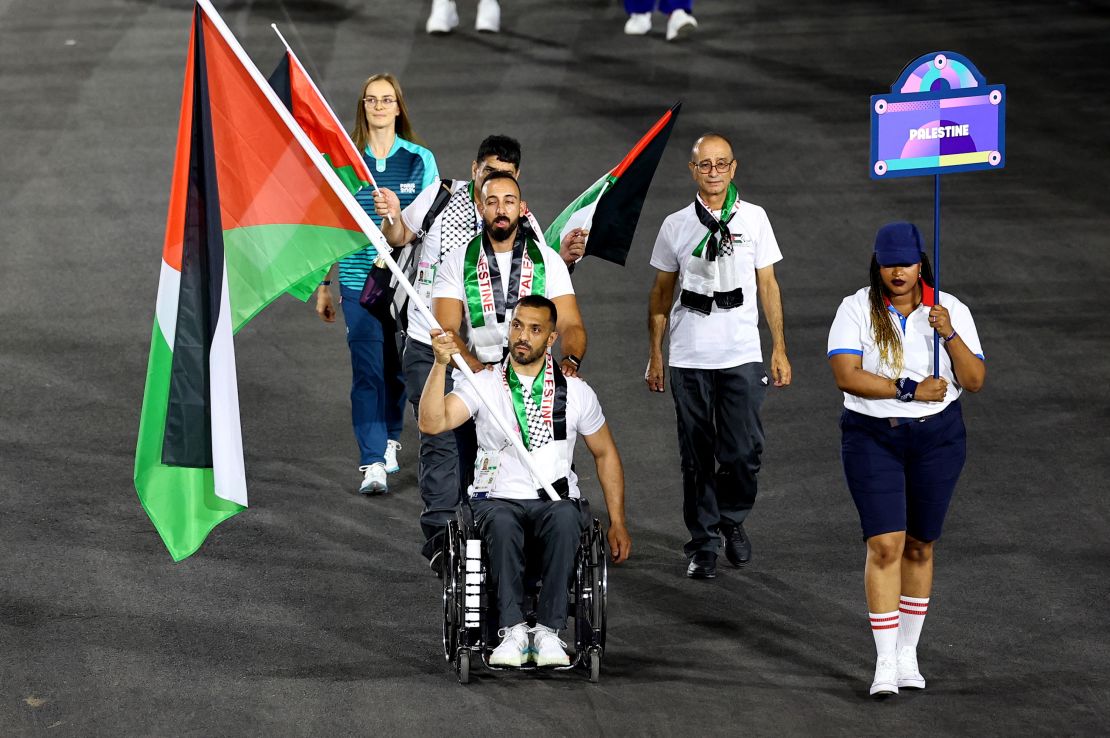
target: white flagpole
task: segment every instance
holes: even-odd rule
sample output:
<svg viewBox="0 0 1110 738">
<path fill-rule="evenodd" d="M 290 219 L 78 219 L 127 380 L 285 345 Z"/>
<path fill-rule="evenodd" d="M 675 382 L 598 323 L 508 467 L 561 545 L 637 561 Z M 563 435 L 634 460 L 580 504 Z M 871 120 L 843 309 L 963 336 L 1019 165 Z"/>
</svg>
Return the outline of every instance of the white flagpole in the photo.
<svg viewBox="0 0 1110 738">
<path fill-rule="evenodd" d="M 270 23 L 271 27 L 277 35 L 291 57 L 295 62 L 311 85 L 313 89 L 328 111 L 337 129 L 341 131 L 345 130 L 327 99 L 322 93 L 289 45 L 275 23 Z M 367 166 L 367 172 L 370 176 L 370 182 L 376 194 L 380 191 L 373 175 Z M 355 149 L 353 145 L 350 145 L 350 150 L 360 160 L 362 154 Z M 394 223 L 392 216 L 387 214 L 390 225 Z"/>
<path fill-rule="evenodd" d="M 209 0 L 196 0 L 197 5 L 203 10 L 297 141 L 346 207 L 350 215 L 375 247 L 385 264 L 398 279 L 398 284 L 406 293 L 431 326 L 442 331 L 442 327 L 393 259 L 385 237 L 347 189 L 289 112 L 241 46 Z M 489 401 L 479 391 L 478 396 L 496 426 L 510 441 L 520 457 L 528 467 L 535 480 L 539 482 L 551 500 L 556 501 L 561 498 L 551 485 L 539 473 L 534 460 L 524 446 L 519 433 L 510 431 Z M 459 354 L 455 354 L 455 364 L 473 385 L 474 373 Z"/>
</svg>

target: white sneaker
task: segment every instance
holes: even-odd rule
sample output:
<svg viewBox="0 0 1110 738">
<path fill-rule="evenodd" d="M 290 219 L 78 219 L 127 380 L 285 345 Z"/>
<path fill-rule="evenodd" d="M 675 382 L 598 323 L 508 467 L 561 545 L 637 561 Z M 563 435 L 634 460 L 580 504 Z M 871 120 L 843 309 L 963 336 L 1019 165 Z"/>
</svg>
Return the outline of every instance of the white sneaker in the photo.
<svg viewBox="0 0 1110 738">
<path fill-rule="evenodd" d="M 384 465 L 386 473 L 391 474 L 397 473 L 400 469 L 397 456 L 397 452 L 402 449 L 402 445 L 397 441 L 392 439 L 387 441 L 387 446 L 384 455 L 385 460 Z"/>
<path fill-rule="evenodd" d="M 426 23 L 426 33 L 431 34 L 448 34 L 458 25 L 459 21 L 456 6 L 454 0 L 433 0 L 432 7 Z"/>
<path fill-rule="evenodd" d="M 359 470 L 364 472 L 364 478 L 360 486 L 359 493 L 370 496 L 379 495 L 387 492 L 387 485 L 385 465 L 381 462 L 368 465 L 360 466 Z"/>
<path fill-rule="evenodd" d="M 651 31 L 652 24 L 651 13 L 631 13 L 624 27 L 624 33 L 627 35 L 645 35 Z"/>
<path fill-rule="evenodd" d="M 909 646 L 904 646 L 898 651 L 897 666 L 897 687 L 902 688 L 924 689 L 926 684 L 924 677 L 920 673 L 917 659 L 916 648 Z"/>
<path fill-rule="evenodd" d="M 489 659 L 490 666 L 499 666 L 518 667 L 523 665 L 531 659 L 531 651 L 529 645 L 529 629 L 525 623 L 521 623 L 509 628 L 501 628 L 497 633 L 503 640 L 492 653 Z"/>
<path fill-rule="evenodd" d="M 897 682 L 898 670 L 896 660 L 888 655 L 877 659 L 874 679 L 870 689 L 870 696 L 898 695 L 898 686 Z"/>
<path fill-rule="evenodd" d="M 475 24 L 475 30 L 479 32 L 498 33 L 500 29 L 500 22 L 501 12 L 499 4 L 497 0 L 479 0 L 477 8 Z"/>
<path fill-rule="evenodd" d="M 569 657 L 565 650 L 566 644 L 559 639 L 557 632 L 543 625 L 538 625 L 531 631 L 534 637 L 532 650 L 537 666 L 564 666 L 569 665 Z"/>
<path fill-rule="evenodd" d="M 681 9 L 672 12 L 669 17 L 666 33 L 666 40 L 670 41 L 690 35 L 697 28 L 697 21 L 691 14 Z"/>
</svg>

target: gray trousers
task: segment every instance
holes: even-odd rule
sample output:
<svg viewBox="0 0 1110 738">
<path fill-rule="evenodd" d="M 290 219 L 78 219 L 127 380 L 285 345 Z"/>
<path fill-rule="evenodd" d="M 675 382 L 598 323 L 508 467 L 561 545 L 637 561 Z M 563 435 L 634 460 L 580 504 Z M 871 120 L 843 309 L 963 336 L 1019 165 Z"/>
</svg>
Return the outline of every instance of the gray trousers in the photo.
<svg viewBox="0 0 1110 738">
<path fill-rule="evenodd" d="M 761 361 L 724 369 L 709 370 L 672 367 L 672 394 L 675 402 L 683 484 L 683 517 L 692 539 L 683 547 L 688 557 L 699 551 L 717 553 L 721 543 L 720 530 L 742 522 L 752 508 L 757 494 L 757 478 L 764 441 L 764 435 L 759 413 L 767 391 L 767 378 Z"/>
<path fill-rule="evenodd" d="M 418 483 L 424 507 L 420 517 L 421 528 L 425 538 L 422 553 L 429 560 L 440 547 L 443 535 L 449 522 L 453 519 L 459 502 L 458 459 L 454 434 L 449 431 L 441 434 L 431 435 L 420 432 Z M 434 352 L 430 345 L 407 338 L 402 365 L 407 393 L 417 419 L 419 416 L 419 400 L 434 360 Z M 450 392 L 453 386 L 450 372 L 448 372 L 444 391 Z"/>
<path fill-rule="evenodd" d="M 536 621 L 557 631 L 565 628 L 568 612 L 568 588 L 582 529 L 582 517 L 579 506 L 573 501 L 485 499 L 471 501 L 475 522 L 488 553 L 491 577 L 496 587 L 499 627 L 511 627 L 526 620 L 523 609 L 526 541 L 528 550 L 540 549 L 540 572 L 542 583 Z"/>
</svg>

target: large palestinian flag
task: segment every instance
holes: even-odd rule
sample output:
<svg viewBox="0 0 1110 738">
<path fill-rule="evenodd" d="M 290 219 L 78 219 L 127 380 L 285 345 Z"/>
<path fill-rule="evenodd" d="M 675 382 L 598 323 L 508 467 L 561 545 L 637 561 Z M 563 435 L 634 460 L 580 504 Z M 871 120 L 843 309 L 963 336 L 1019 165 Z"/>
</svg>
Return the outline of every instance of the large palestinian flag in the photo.
<svg viewBox="0 0 1110 738">
<path fill-rule="evenodd" d="M 625 264 L 645 198 L 682 104 L 677 103 L 659 119 L 628 153 L 619 164 L 600 178 L 569 205 L 554 220 L 545 232 L 546 243 L 558 250 L 564 236 L 575 227 L 588 230 L 585 254 L 595 256 L 621 265 Z"/>
<path fill-rule="evenodd" d="M 338 177 L 352 194 L 367 186 L 374 186 L 374 179 L 361 154 L 356 148 L 332 109 L 292 50 L 288 48 L 268 80 L 270 85 L 316 148 L 333 168 Z M 312 274 L 291 287 L 287 292 L 302 300 L 306 300 L 314 293 L 330 266 L 329 264 L 319 273 Z"/>
<path fill-rule="evenodd" d="M 384 239 L 312 147 L 207 0 L 197 0 L 186 72 L 149 364 L 136 452 L 135 484 L 139 499 L 176 561 L 193 554 L 214 526 L 243 509 L 247 502 L 232 334 L 295 282 L 371 242 L 366 233 Z"/>
</svg>

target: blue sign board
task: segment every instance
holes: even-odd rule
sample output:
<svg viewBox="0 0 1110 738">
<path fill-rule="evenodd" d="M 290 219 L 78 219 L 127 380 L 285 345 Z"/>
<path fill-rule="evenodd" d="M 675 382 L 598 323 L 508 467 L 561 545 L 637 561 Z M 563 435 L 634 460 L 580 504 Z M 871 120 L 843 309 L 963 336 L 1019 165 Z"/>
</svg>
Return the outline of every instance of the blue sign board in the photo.
<svg viewBox="0 0 1110 738">
<path fill-rule="evenodd" d="M 910 63 L 888 93 L 871 97 L 871 178 L 884 179 L 1004 168 L 1005 163 L 1005 85 L 989 85 L 971 61 L 960 54 L 946 51 L 925 55 Z"/>
</svg>

